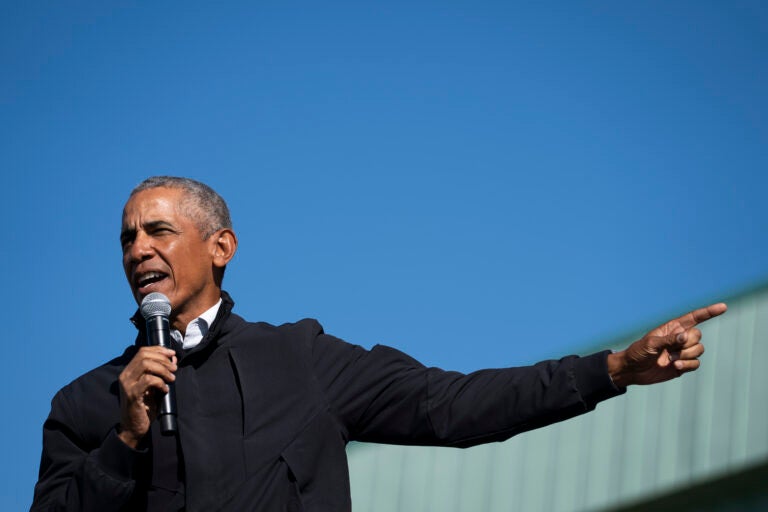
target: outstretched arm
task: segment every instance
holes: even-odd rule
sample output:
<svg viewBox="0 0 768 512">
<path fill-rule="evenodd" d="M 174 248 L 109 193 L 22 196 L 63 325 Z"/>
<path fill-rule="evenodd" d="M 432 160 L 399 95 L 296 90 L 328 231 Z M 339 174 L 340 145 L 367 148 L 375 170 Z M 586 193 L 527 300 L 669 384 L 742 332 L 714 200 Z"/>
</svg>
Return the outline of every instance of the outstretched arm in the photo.
<svg viewBox="0 0 768 512">
<path fill-rule="evenodd" d="M 678 377 L 684 373 L 696 370 L 700 364 L 698 358 L 704 353 L 704 347 L 701 341 L 701 332 L 696 326 L 701 323 L 724 313 L 728 309 L 724 303 L 718 303 L 688 313 L 670 321 L 654 329 L 622 351 L 608 355 L 608 373 L 617 386 L 625 387 L 631 384 L 652 384 L 666 381 Z"/>
</svg>

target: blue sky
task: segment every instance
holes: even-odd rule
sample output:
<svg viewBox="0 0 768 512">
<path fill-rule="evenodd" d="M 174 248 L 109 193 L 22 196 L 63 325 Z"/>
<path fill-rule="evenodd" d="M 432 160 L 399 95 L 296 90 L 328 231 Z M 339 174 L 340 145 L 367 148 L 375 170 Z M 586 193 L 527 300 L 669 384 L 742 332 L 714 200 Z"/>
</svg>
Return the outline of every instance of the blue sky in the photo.
<svg viewBox="0 0 768 512">
<path fill-rule="evenodd" d="M 671 316 L 768 281 L 766 176 L 768 139 L 767 8 L 759 2 L 399 2 L 375 3 L 229 2 L 225 6 L 190 2 L 5 2 L 0 9 L 0 160 L 7 193 L 0 207 L 7 231 L 2 244 L 8 397 L 2 432 L 12 455 L 0 471 L 0 510 L 28 508 L 39 462 L 41 427 L 54 391 L 83 372 L 115 356 L 134 338 L 128 319 L 135 308 L 122 273 L 118 237 L 121 208 L 131 188 L 150 174 L 186 175 L 209 183 L 229 201 L 241 246 L 224 280 L 241 316 L 278 323 L 316 316 L 330 333 L 365 346 L 386 342 L 431 365 L 461 370 L 520 364 L 595 347 Z"/>
</svg>

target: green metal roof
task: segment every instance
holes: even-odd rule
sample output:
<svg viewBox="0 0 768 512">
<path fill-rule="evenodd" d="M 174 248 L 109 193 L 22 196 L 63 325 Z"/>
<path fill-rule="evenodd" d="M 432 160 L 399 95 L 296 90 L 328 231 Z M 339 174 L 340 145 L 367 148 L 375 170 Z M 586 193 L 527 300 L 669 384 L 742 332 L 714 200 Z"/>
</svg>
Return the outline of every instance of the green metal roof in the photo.
<svg viewBox="0 0 768 512">
<path fill-rule="evenodd" d="M 729 313 L 702 326 L 706 351 L 701 370 L 669 383 L 649 387 L 631 386 L 626 395 L 601 403 L 595 412 L 505 441 L 468 449 L 352 444 L 348 450 L 352 488 L 353 507 L 356 512 L 428 510 L 441 511 L 581 511 L 614 508 L 691 486 L 768 460 L 768 287 L 729 300 Z M 613 348 L 625 348 L 625 341 Z"/>
</svg>

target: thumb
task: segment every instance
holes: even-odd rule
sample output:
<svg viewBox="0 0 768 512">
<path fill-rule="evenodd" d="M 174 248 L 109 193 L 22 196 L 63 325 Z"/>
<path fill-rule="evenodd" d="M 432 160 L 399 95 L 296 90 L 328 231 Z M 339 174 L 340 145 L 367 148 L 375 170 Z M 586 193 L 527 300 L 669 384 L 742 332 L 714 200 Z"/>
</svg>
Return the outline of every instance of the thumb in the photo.
<svg viewBox="0 0 768 512">
<path fill-rule="evenodd" d="M 674 363 L 680 357 L 680 353 L 683 349 L 687 338 L 687 332 L 681 328 L 668 335 L 669 341 L 666 347 L 669 357 L 669 362 Z"/>
<path fill-rule="evenodd" d="M 680 352 L 684 347 L 686 339 L 686 330 L 680 327 L 670 332 L 672 333 L 666 335 L 657 337 L 654 344 L 656 349 L 660 351 L 665 349 L 670 352 Z"/>
</svg>

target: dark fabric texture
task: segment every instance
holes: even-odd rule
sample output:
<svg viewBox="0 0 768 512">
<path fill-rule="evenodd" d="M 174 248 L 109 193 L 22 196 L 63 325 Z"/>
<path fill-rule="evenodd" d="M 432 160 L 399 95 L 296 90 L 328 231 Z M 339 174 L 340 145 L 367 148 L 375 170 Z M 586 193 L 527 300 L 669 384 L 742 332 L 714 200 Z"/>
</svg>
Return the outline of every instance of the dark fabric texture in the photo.
<svg viewBox="0 0 768 512">
<path fill-rule="evenodd" d="M 593 410 L 598 402 L 621 393 L 611 382 L 606 369 L 607 351 L 581 358 L 573 356 L 519 368 L 484 370 L 465 375 L 426 367 L 400 351 L 379 344 L 369 351 L 325 334 L 317 321 L 309 319 L 280 326 L 247 322 L 231 312 L 233 303 L 225 292 L 222 305 L 210 331 L 199 345 L 181 356 L 177 373 L 176 389 L 179 418 L 178 438 L 157 435 L 155 426 L 143 445 L 134 451 L 120 441 L 115 430 L 120 417 L 117 377 L 138 349 L 130 346 L 123 355 L 73 381 L 57 393 L 43 428 L 43 450 L 32 510 L 62 511 L 183 510 L 190 511 L 342 511 L 351 509 L 349 482 L 345 446 L 351 440 L 403 444 L 465 447 L 508 438 L 516 434 Z"/>
</svg>

